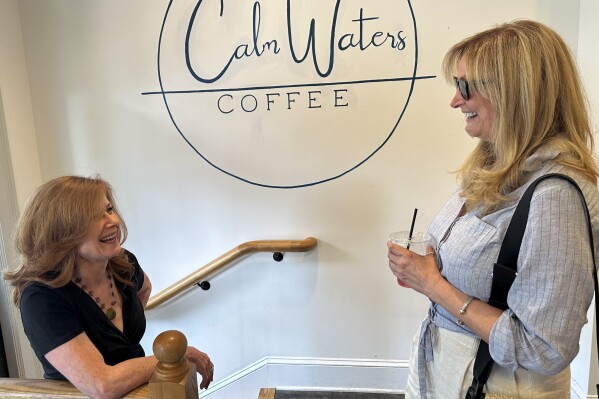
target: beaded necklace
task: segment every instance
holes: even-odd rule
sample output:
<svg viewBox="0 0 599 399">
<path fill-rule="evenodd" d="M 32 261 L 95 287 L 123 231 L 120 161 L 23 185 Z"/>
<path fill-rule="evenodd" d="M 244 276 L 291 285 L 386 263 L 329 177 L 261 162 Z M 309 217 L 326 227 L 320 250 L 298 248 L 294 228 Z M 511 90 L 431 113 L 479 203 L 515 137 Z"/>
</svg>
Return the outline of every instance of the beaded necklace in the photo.
<svg viewBox="0 0 599 399">
<path fill-rule="evenodd" d="M 93 290 L 87 290 L 88 286 L 82 281 L 81 277 L 76 277 L 74 280 L 75 283 L 92 298 L 105 313 L 109 320 L 113 320 L 116 316 L 116 312 L 114 308 L 113 308 L 117 303 L 114 291 L 113 278 L 112 274 L 107 270 L 106 273 L 107 278 L 109 281 L 111 293 L 111 298 L 110 307 L 106 310 L 106 305 L 102 302 L 99 296 L 94 296 Z"/>
</svg>

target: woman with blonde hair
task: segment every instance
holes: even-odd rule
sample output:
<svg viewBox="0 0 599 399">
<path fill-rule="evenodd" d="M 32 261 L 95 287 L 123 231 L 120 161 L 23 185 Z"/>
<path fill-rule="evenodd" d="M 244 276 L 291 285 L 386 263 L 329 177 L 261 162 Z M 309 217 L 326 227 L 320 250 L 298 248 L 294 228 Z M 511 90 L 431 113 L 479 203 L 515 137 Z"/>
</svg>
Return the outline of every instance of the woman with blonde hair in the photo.
<svg viewBox="0 0 599 399">
<path fill-rule="evenodd" d="M 132 389 L 149 381 L 157 361 L 153 356 L 146 356 L 140 342 L 146 327 L 144 309 L 151 292 L 151 281 L 141 268 L 135 256 L 121 247 L 127 236 L 126 226 L 116 205 L 111 186 L 104 179 L 73 176 L 65 176 L 50 181 L 41 186 L 28 202 L 17 226 L 15 242 L 16 248 L 21 257 L 21 265 L 16 271 L 5 273 L 4 277 L 14 287 L 13 302 L 19 307 L 25 332 L 44 369 L 44 377 L 50 379 L 67 379 L 85 394 L 97 398 L 121 397 Z M 186 352 L 186 358 L 194 363 L 202 377 L 201 388 L 207 388 L 212 379 L 214 367 L 207 355 L 190 346 Z"/>
<path fill-rule="evenodd" d="M 594 237 L 599 237 L 599 194 L 596 187 L 598 171 L 593 152 L 593 140 L 583 90 L 574 60 L 567 46 L 557 33 L 543 24 L 526 19 L 504 24 L 469 37 L 453 46 L 445 56 L 443 67 L 446 79 L 455 83 L 456 91 L 449 105 L 465 114 L 466 133 L 481 140 L 459 171 L 460 186 L 433 220 L 428 231 L 433 240 L 429 255 L 421 256 L 388 242 L 389 267 L 401 283 L 428 297 L 431 302 L 428 315 L 414 338 L 406 398 L 464 398 L 473 380 L 474 361 L 481 340 L 487 343 L 494 365 L 486 384 L 486 393 L 517 398 L 570 398 L 570 364 L 578 352 L 580 335 L 593 295 L 593 260 L 597 258 L 597 246 L 590 242 L 583 200 L 588 204 Z M 517 274 L 509 290 L 506 311 L 488 304 L 491 292 L 492 272 L 507 228 L 520 198 L 534 180 L 549 173 L 560 173 L 573 179 L 582 190 L 584 200 L 574 186 L 564 180 L 552 178 L 539 183 L 533 194 L 526 228 L 518 258 Z"/>
</svg>

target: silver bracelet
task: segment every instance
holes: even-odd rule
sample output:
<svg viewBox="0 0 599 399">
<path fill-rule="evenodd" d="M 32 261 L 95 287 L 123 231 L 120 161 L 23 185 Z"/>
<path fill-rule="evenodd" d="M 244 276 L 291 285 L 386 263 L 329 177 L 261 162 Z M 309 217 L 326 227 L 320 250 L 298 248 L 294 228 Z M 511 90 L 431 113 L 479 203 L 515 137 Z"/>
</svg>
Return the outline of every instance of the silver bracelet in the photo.
<svg viewBox="0 0 599 399">
<path fill-rule="evenodd" d="M 468 307 L 474 298 L 471 296 L 469 296 L 467 300 L 463 305 L 459 311 L 460 314 L 465 314 Z"/>
<path fill-rule="evenodd" d="M 463 315 L 464 314 L 466 313 L 468 307 L 474 298 L 471 296 L 470 295 L 465 303 L 464 303 L 459 311 L 459 313 Z M 462 320 L 458 319 L 457 322 L 457 324 L 461 326 L 465 324 L 464 323 Z"/>
</svg>

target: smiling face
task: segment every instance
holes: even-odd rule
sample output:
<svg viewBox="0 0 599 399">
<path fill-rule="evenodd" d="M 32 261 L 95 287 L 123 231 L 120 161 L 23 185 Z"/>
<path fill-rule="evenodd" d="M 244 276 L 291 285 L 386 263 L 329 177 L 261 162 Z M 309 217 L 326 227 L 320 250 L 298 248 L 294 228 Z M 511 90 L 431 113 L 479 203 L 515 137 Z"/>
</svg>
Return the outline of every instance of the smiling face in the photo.
<svg viewBox="0 0 599 399">
<path fill-rule="evenodd" d="M 457 89 L 450 103 L 451 108 L 459 108 L 464 114 L 466 118 L 466 125 L 465 130 L 471 137 L 475 137 L 488 142 L 492 141 L 492 131 L 495 115 L 494 108 L 489 100 L 485 98 L 477 91 L 472 89 L 472 85 L 470 85 L 470 98 L 465 100 Z M 465 62 L 463 58 L 459 63 L 457 71 L 457 78 L 467 80 Z"/>
<path fill-rule="evenodd" d="M 93 266 L 106 266 L 109 259 L 118 255 L 121 249 L 120 240 L 120 221 L 111 204 L 105 195 L 102 200 L 103 212 L 100 218 L 91 222 L 85 237 L 77 249 L 77 264 L 80 266 L 87 264 Z"/>
</svg>

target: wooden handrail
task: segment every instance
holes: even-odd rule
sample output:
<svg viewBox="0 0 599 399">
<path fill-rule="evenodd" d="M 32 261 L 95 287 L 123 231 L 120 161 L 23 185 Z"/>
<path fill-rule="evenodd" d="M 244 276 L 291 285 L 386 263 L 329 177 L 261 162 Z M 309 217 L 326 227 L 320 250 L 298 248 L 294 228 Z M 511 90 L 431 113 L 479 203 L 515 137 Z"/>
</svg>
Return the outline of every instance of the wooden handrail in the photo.
<svg viewBox="0 0 599 399">
<path fill-rule="evenodd" d="M 36 379 L 0 378 L 0 398 L 5 399 L 20 399 L 24 398 L 47 399 L 54 398 L 85 399 L 89 397 L 82 393 L 69 382 L 67 381 Z M 144 384 L 128 393 L 122 398 L 131 399 L 146 399 L 150 397 L 149 392 L 148 385 Z"/>
<path fill-rule="evenodd" d="M 317 244 L 317 240 L 311 236 L 303 240 L 263 240 L 246 242 L 232 249 L 226 253 L 210 262 L 195 272 L 182 279 L 149 299 L 146 310 L 152 309 L 180 294 L 203 280 L 208 276 L 223 268 L 237 259 L 250 253 L 263 252 L 306 252 L 313 249 Z"/>
</svg>

